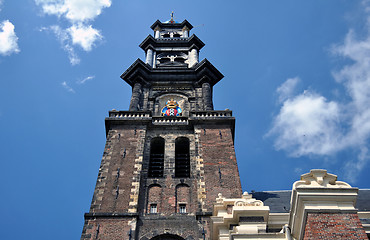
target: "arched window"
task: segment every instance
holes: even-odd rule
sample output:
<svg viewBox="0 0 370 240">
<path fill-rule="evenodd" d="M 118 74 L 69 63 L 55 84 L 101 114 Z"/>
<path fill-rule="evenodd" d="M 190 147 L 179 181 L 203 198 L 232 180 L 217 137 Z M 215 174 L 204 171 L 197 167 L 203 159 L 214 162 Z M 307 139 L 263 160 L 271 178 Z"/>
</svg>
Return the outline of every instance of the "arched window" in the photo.
<svg viewBox="0 0 370 240">
<path fill-rule="evenodd" d="M 180 178 L 186 178 L 190 177 L 190 154 L 189 139 L 184 137 L 180 137 L 175 140 L 175 177 Z"/>
<path fill-rule="evenodd" d="M 164 152 L 165 140 L 160 137 L 156 137 L 158 138 L 154 138 L 151 140 L 150 149 L 150 157 L 148 173 L 148 177 L 155 178 L 159 178 L 163 177 L 164 161 Z"/>
</svg>

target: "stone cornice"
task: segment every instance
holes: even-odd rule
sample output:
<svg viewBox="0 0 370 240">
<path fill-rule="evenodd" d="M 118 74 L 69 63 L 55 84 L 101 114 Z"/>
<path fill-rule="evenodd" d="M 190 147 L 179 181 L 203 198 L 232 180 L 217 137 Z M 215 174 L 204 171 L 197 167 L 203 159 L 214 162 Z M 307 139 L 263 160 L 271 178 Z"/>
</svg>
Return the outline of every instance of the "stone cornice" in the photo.
<svg viewBox="0 0 370 240">
<path fill-rule="evenodd" d="M 185 83 L 198 85 L 204 82 L 208 82 L 213 86 L 224 77 L 206 58 L 191 68 L 153 68 L 146 64 L 142 60 L 138 59 L 121 75 L 122 79 L 132 86 L 137 82 L 139 82 L 144 85 L 153 83 L 164 84 L 172 84 L 176 81 L 177 84 L 181 84 Z"/>
<path fill-rule="evenodd" d="M 162 29 L 162 28 L 166 28 L 166 29 L 170 28 L 177 29 L 181 29 L 185 27 L 187 27 L 190 31 L 193 27 L 186 19 L 181 23 L 162 23 L 161 21 L 157 20 L 154 22 L 150 28 L 153 30 L 154 30 L 158 27 Z"/>
<path fill-rule="evenodd" d="M 158 48 L 185 48 L 189 50 L 193 48 L 195 48 L 199 50 L 205 46 L 205 45 L 197 36 L 193 34 L 191 37 L 187 38 L 155 38 L 151 35 L 148 35 L 139 46 L 141 48 L 145 51 L 149 48 L 151 48 L 155 50 Z M 177 49 L 173 49 L 174 51 Z"/>
</svg>

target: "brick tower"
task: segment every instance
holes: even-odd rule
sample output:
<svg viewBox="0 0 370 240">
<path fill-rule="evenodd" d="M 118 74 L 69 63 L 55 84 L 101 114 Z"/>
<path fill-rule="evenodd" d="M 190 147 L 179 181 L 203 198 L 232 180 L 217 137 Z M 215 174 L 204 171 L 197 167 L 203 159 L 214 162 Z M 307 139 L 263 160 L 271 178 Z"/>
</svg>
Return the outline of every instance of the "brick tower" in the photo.
<svg viewBox="0 0 370 240">
<path fill-rule="evenodd" d="M 214 203 L 219 193 L 228 198 L 240 197 L 242 192 L 233 143 L 235 120 L 230 110 L 214 111 L 212 97 L 213 86 L 224 77 L 207 59 L 199 61 L 198 54 L 204 44 L 197 36 L 188 34 L 193 27 L 186 19 L 181 23 L 174 21 L 173 15 L 170 20 L 165 22 L 156 21 L 151 27 L 154 31 L 154 37 L 150 35 L 139 45 L 146 53 L 145 63 L 138 58 L 120 77 L 133 88 L 129 111 L 111 111 L 105 121 L 106 129 L 106 144 L 89 213 L 85 213 L 85 222 L 81 239 L 188 239 L 210 239 L 210 219 Z"/>
</svg>

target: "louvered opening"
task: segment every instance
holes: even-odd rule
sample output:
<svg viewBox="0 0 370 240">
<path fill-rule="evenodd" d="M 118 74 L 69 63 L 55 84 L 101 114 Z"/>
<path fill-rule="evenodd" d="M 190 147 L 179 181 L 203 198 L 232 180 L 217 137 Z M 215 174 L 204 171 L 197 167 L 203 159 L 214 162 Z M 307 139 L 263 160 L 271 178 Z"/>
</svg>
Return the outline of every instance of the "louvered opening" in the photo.
<svg viewBox="0 0 370 240">
<path fill-rule="evenodd" d="M 186 178 L 190 177 L 190 156 L 189 139 L 187 138 L 182 137 L 176 139 L 175 148 L 175 177 L 180 178 Z"/>
<path fill-rule="evenodd" d="M 148 177 L 153 178 L 159 178 L 163 177 L 164 161 L 164 139 L 162 138 L 155 138 L 151 141 L 150 156 L 149 166 L 148 173 Z"/>
</svg>

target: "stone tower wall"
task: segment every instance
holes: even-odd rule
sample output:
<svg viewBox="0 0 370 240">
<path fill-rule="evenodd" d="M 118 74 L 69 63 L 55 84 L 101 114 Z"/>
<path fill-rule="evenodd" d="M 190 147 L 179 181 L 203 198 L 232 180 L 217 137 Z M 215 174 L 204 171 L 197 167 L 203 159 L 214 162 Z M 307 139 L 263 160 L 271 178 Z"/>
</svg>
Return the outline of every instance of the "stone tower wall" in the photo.
<svg viewBox="0 0 370 240">
<path fill-rule="evenodd" d="M 232 132 L 229 125 L 220 126 L 205 125 L 197 127 L 197 134 L 199 139 L 199 143 L 198 147 L 204 171 L 204 188 L 206 196 L 206 200 L 203 207 L 204 211 L 212 211 L 215 200 L 218 196 L 219 193 L 230 198 L 237 197 L 242 195 L 242 190 L 239 175 L 235 153 Z"/>
</svg>

